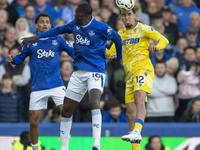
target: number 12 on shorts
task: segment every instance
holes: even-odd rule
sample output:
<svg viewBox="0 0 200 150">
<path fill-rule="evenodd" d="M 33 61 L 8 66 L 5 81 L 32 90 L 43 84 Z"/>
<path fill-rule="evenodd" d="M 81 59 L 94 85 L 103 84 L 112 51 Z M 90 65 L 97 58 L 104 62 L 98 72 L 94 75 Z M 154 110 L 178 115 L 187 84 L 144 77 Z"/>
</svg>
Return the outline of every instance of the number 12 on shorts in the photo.
<svg viewBox="0 0 200 150">
<path fill-rule="evenodd" d="M 140 75 L 141 76 L 136 76 L 136 83 L 138 83 L 141 87 L 144 82 L 143 79 L 144 81 L 144 77 Z"/>
</svg>

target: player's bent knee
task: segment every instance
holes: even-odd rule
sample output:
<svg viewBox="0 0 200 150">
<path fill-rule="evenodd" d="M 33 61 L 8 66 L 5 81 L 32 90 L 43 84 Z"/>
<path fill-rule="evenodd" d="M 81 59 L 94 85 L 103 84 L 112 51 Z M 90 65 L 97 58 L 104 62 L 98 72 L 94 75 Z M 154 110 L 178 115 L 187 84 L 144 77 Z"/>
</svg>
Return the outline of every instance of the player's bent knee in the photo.
<svg viewBox="0 0 200 150">
<path fill-rule="evenodd" d="M 68 110 L 63 108 L 62 111 L 61 116 L 63 117 L 70 118 L 72 116 L 72 112 L 71 112 Z"/>
<path fill-rule="evenodd" d="M 130 120 L 134 120 L 136 118 L 136 114 L 134 113 L 128 112 L 127 110 L 126 115 L 127 119 Z"/>
<path fill-rule="evenodd" d="M 30 119 L 30 126 L 33 128 L 37 128 L 39 124 L 39 123 L 38 119 Z"/>
</svg>

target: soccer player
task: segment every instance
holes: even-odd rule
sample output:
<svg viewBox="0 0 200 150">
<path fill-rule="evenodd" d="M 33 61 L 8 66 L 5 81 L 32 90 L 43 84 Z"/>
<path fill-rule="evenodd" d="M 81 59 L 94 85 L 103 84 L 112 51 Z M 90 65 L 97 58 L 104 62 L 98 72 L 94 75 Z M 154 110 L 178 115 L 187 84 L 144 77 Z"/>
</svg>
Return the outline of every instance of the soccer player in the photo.
<svg viewBox="0 0 200 150">
<path fill-rule="evenodd" d="M 122 54 L 122 47 L 121 38 L 117 32 L 116 32 L 110 27 L 105 23 L 96 21 L 92 15 L 92 7 L 88 4 L 81 4 L 76 8 L 75 19 L 68 24 L 58 27 L 52 29 L 48 31 L 43 33 L 39 33 L 35 36 L 27 38 L 24 38 L 23 44 L 30 42 L 29 46 L 37 39 L 56 35 L 66 33 L 73 33 L 75 41 L 74 45 L 75 57 L 73 64 L 75 70 L 70 79 L 66 93 L 66 96 L 64 100 L 64 104 L 62 112 L 60 134 L 61 150 L 68 150 L 68 146 L 70 137 L 70 132 L 72 124 L 72 115 L 75 109 L 80 102 L 87 90 L 88 90 L 89 94 L 89 100 L 92 116 L 93 138 L 94 139 L 93 150 L 100 150 L 100 144 L 101 130 L 102 118 L 100 108 L 100 99 L 104 86 L 105 71 L 106 65 L 105 53 L 106 41 L 111 40 L 115 43 L 117 52 L 117 58 L 120 59 Z"/>
<path fill-rule="evenodd" d="M 21 52 L 13 58 L 14 56 L 8 55 L 6 59 L 8 63 L 16 64 L 20 64 L 24 61 L 27 56 L 30 56 L 30 66 L 31 72 L 32 90 L 30 98 L 29 112 L 30 116 L 30 133 L 32 146 L 33 150 L 39 150 L 38 143 L 39 130 L 38 126 L 43 109 L 47 109 L 47 102 L 49 97 L 53 97 L 52 98 L 61 111 L 63 106 L 63 101 L 65 94 L 65 89 L 60 73 L 60 68 L 59 57 L 62 51 L 63 50 L 67 52 L 73 59 L 74 57 L 73 48 L 69 47 L 64 38 L 58 36 L 50 38 L 43 38 L 38 40 L 29 47 L 25 46 Z M 36 27 L 39 33 L 49 30 L 51 27 L 51 19 L 49 15 L 45 13 L 41 13 L 36 17 L 35 21 Z"/>
<path fill-rule="evenodd" d="M 140 142 L 142 139 L 141 135 L 141 131 L 143 126 L 146 113 L 145 103 L 147 100 L 147 94 L 151 92 L 152 85 L 154 77 L 154 70 L 153 66 L 149 57 L 149 52 L 156 52 L 165 48 L 168 44 L 168 40 L 162 35 L 151 27 L 135 21 L 136 17 L 135 11 L 134 9 L 127 11 L 120 11 L 120 17 L 124 24 L 126 28 L 122 29 L 118 32 L 121 36 L 123 45 L 122 50 L 123 62 L 124 68 L 127 78 L 125 97 L 125 101 L 127 110 L 126 115 L 129 122 L 129 126 L 130 134 L 122 136 L 122 140 L 133 141 L 132 144 L 133 149 L 136 150 L 140 149 Z M 106 50 L 106 57 L 109 59 L 115 55 L 115 45 L 113 44 L 110 50 Z M 159 43 L 155 46 L 151 46 L 149 47 L 151 39 Z"/>
</svg>

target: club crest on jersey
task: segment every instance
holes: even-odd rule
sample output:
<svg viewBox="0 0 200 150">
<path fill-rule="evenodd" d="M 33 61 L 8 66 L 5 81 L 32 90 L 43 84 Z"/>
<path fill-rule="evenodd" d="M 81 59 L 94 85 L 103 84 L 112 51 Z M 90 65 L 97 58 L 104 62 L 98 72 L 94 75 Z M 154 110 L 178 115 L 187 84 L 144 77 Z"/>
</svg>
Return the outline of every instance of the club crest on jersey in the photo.
<svg viewBox="0 0 200 150">
<path fill-rule="evenodd" d="M 108 26 L 107 33 L 109 36 L 112 32 L 112 28 L 110 27 L 109 28 Z"/>
<path fill-rule="evenodd" d="M 55 45 L 59 44 L 58 43 L 57 40 L 52 40 L 52 44 Z"/>
<path fill-rule="evenodd" d="M 89 34 L 90 36 L 94 36 L 95 34 L 95 32 L 91 30 L 89 30 Z"/>
<path fill-rule="evenodd" d="M 81 28 L 78 26 L 76 26 L 76 30 L 79 30 Z"/>
<path fill-rule="evenodd" d="M 37 43 L 33 43 L 33 45 L 32 43 L 33 47 L 37 46 Z"/>
</svg>

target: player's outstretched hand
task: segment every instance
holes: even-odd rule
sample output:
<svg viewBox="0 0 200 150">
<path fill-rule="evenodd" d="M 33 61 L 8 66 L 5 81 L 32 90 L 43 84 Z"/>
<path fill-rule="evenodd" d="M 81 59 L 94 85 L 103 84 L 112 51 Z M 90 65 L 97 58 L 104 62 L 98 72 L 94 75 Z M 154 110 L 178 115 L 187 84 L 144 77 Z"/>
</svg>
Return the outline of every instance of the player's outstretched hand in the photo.
<svg viewBox="0 0 200 150">
<path fill-rule="evenodd" d="M 157 47 L 154 45 L 150 45 L 148 49 L 146 50 L 149 50 L 150 53 L 157 52 L 159 50 L 158 47 Z"/>
<path fill-rule="evenodd" d="M 13 56 L 12 55 L 8 55 L 6 58 L 6 62 L 9 63 L 11 63 L 13 59 Z"/>
<path fill-rule="evenodd" d="M 22 38 L 22 43 L 21 44 L 23 48 L 28 42 L 30 42 L 28 46 L 27 47 L 31 46 L 34 42 L 40 38 L 38 35 L 35 35 L 30 37 L 24 38 Z"/>
</svg>

